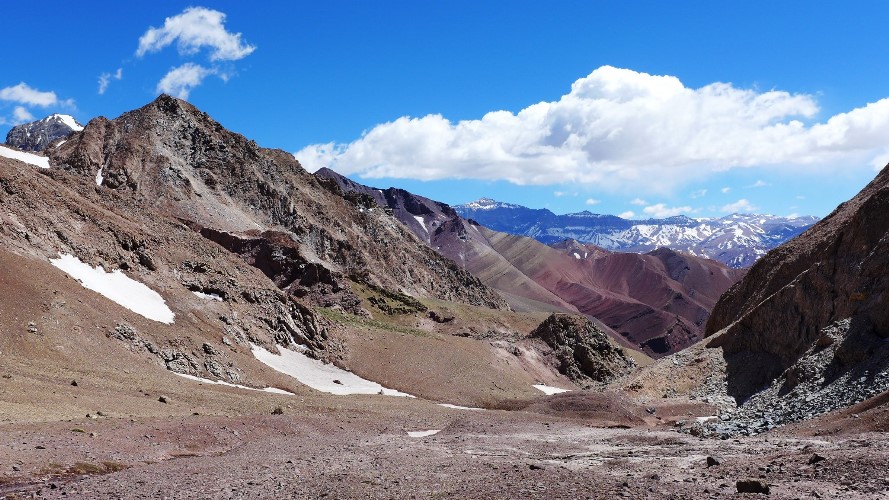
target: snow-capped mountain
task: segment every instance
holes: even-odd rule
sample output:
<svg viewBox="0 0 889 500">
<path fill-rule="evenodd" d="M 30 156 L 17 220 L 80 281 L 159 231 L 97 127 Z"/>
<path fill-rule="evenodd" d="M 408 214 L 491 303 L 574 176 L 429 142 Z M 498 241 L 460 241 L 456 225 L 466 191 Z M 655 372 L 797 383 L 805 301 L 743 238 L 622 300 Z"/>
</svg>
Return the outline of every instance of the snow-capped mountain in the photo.
<svg viewBox="0 0 889 500">
<path fill-rule="evenodd" d="M 53 114 L 40 120 L 16 126 L 8 132 L 5 143 L 25 151 L 42 151 L 56 139 L 67 137 L 70 133 L 83 130 L 83 126 L 78 123 L 71 115 Z"/>
<path fill-rule="evenodd" d="M 734 214 L 722 218 L 700 219 L 678 216 L 662 219 L 628 220 L 612 215 L 595 214 L 587 211 L 559 216 L 546 209 L 533 209 L 483 198 L 477 201 L 453 207 L 459 214 L 494 230 L 533 237 L 541 242 L 550 244 L 569 239 L 590 243 L 610 250 L 646 252 L 662 247 L 716 260 L 735 268 L 743 268 L 751 265 L 769 250 L 794 237 L 816 222 L 819 218 L 808 216 L 791 218 L 768 215 Z"/>
</svg>

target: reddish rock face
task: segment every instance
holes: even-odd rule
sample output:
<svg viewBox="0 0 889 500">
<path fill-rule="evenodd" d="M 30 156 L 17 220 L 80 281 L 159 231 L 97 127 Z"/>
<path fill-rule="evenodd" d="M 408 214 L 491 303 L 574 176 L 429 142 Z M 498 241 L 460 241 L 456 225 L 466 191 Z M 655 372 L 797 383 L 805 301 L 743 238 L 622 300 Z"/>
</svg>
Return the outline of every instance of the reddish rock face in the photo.
<svg viewBox="0 0 889 500">
<path fill-rule="evenodd" d="M 731 288 L 716 305 L 705 330 L 708 337 L 726 328 L 724 333 L 712 341 L 711 345 L 724 347 L 731 378 L 747 381 L 735 392 L 743 398 L 756 386 L 767 383 L 795 362 L 816 343 L 823 328 L 835 322 L 850 318 L 857 331 L 868 331 L 882 339 L 889 337 L 889 250 L 889 168 L 885 168 L 869 185 L 851 200 L 842 204 L 829 216 L 795 239 L 770 252 L 752 267 L 745 278 Z M 746 363 L 739 360 L 753 357 L 757 363 Z"/>
</svg>

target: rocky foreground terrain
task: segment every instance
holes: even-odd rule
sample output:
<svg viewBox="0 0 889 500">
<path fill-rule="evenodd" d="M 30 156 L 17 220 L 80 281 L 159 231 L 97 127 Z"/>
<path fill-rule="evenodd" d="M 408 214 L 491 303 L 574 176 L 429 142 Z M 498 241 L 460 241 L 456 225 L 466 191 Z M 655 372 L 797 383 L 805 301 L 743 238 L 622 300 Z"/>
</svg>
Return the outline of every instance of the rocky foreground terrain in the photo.
<svg viewBox="0 0 889 500">
<path fill-rule="evenodd" d="M 292 496 L 318 498 L 781 498 L 889 498 L 889 391 L 884 256 L 889 170 L 884 170 L 862 193 L 799 237 L 769 253 L 744 275 L 667 250 L 628 257 L 572 241 L 553 248 L 525 238 L 498 233 L 453 215 L 446 206 L 405 193 L 350 186 L 334 175 L 310 175 L 284 151 L 265 149 L 228 130 L 186 102 L 163 95 L 151 104 L 112 120 L 100 117 L 35 154 L 5 147 L 0 158 L 0 444 L 0 498 L 227 498 Z M 608 312 L 635 301 L 682 324 L 691 312 L 706 338 L 655 360 L 610 326 Z M 587 296 L 613 298 L 595 317 L 557 291 L 584 284 Z M 708 295 L 717 285 L 729 290 L 720 298 Z"/>
</svg>

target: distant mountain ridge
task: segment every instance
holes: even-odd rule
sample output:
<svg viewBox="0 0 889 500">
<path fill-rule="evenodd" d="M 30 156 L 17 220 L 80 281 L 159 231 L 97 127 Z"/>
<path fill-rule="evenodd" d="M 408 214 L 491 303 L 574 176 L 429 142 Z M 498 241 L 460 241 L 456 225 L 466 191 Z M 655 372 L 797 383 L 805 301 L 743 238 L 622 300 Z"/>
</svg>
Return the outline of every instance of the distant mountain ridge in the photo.
<svg viewBox="0 0 889 500">
<path fill-rule="evenodd" d="M 519 205 L 499 202 L 489 198 L 483 198 L 476 201 L 452 207 L 458 214 L 497 231 L 532 237 L 546 244 L 552 244 L 568 239 L 589 243 L 610 250 L 643 253 L 664 247 L 697 256 L 713 259 L 735 268 L 748 267 L 769 250 L 796 236 L 818 221 L 817 217 L 808 216 L 791 218 L 768 215 L 736 214 L 714 219 L 693 219 L 682 215 L 662 219 L 628 220 L 617 216 L 592 213 L 588 211 L 562 215 L 557 215 L 546 209 L 533 209 Z"/>
<path fill-rule="evenodd" d="M 395 188 L 379 189 L 360 184 L 329 169 L 322 168 L 313 175 L 335 183 L 346 199 L 370 211 L 378 206 L 388 211 L 425 243 L 499 292 L 514 310 L 529 310 L 580 313 L 596 319 L 602 329 L 620 343 L 657 358 L 675 352 L 703 338 L 703 328 L 711 309 L 720 295 L 744 274 L 743 270 L 732 269 L 712 260 L 679 253 L 665 248 L 643 254 L 609 251 L 593 245 L 564 240 L 549 246 L 530 238 L 493 230 L 461 217 L 448 205 Z M 531 210 L 520 206 L 482 200 L 481 210 L 496 203 L 498 208 Z M 590 214 L 589 217 L 623 219 Z"/>
</svg>

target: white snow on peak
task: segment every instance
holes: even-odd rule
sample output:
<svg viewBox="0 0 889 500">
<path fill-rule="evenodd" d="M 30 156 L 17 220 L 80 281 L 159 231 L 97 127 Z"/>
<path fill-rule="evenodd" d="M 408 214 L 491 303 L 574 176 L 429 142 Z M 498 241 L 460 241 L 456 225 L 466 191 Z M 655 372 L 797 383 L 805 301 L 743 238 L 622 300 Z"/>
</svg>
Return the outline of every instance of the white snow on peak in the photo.
<svg viewBox="0 0 889 500">
<path fill-rule="evenodd" d="M 174 374 L 187 379 L 202 383 L 232 387 L 243 389 L 259 391 L 278 394 L 293 395 L 291 392 L 281 389 L 272 387 L 268 387 L 261 389 L 259 389 L 231 383 L 219 380 L 212 380 L 186 374 L 176 372 L 172 372 Z"/>
<path fill-rule="evenodd" d="M 409 437 L 419 438 L 420 437 L 425 437 L 437 434 L 437 433 L 441 432 L 440 428 L 439 430 L 414 431 L 408 431 L 407 433 Z"/>
<path fill-rule="evenodd" d="M 75 131 L 82 131 L 84 127 L 78 124 L 72 116 L 63 114 L 54 114 L 53 116 L 57 118 L 64 124 L 70 128 Z"/>
<path fill-rule="evenodd" d="M 68 254 L 60 254 L 60 258 L 50 259 L 51 264 L 65 272 L 78 281 L 86 288 L 94 291 L 128 309 L 146 318 L 166 324 L 173 324 L 175 316 L 158 293 L 142 283 L 128 277 L 119 270 L 108 273 L 100 265 L 93 268 L 76 257 Z"/>
<path fill-rule="evenodd" d="M 533 387 L 548 395 L 559 394 L 559 393 L 570 392 L 570 390 L 550 386 L 542 384 L 534 384 Z"/>
<path fill-rule="evenodd" d="M 0 146 L 0 156 L 17 160 L 42 168 L 46 169 L 50 168 L 49 162 L 49 158 L 47 157 L 25 152 L 19 151 L 2 146 Z"/>
<path fill-rule="evenodd" d="M 280 355 L 268 351 L 260 346 L 251 344 L 251 349 L 255 358 L 275 370 L 295 378 L 301 383 L 319 391 L 337 395 L 368 394 L 380 394 L 390 396 L 411 397 L 415 396 L 386 388 L 379 384 L 365 379 L 331 364 L 326 364 L 302 354 L 286 349 L 280 349 Z"/>
<path fill-rule="evenodd" d="M 463 208 L 475 210 L 490 210 L 498 208 L 524 208 L 519 205 L 510 204 L 496 201 L 490 198 L 480 198 L 479 200 L 460 205 L 460 208 Z"/>
</svg>

